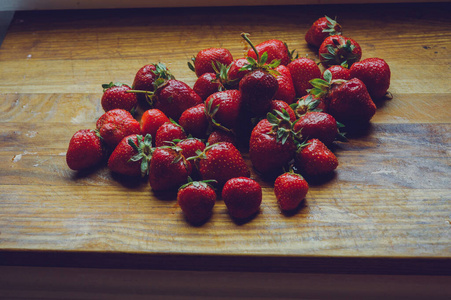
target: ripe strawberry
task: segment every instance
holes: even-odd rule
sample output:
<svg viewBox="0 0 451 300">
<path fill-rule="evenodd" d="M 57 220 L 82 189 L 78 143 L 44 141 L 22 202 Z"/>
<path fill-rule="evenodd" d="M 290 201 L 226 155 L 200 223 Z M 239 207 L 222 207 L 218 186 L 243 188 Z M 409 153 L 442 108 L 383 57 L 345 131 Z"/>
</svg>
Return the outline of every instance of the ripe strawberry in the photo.
<svg viewBox="0 0 451 300">
<path fill-rule="evenodd" d="M 324 144 L 328 145 L 332 143 L 337 137 L 339 133 L 337 123 L 334 117 L 329 114 L 322 112 L 307 112 L 306 114 L 302 115 L 293 127 L 293 131 L 301 133 L 302 137 L 311 139 L 314 138 L 321 140 Z"/>
<path fill-rule="evenodd" d="M 145 65 L 139 69 L 135 76 L 133 84 L 132 83 L 133 90 L 150 91 L 154 91 L 155 87 L 155 82 L 160 78 L 167 80 L 175 78 L 166 67 L 163 63 L 158 63 L 156 64 L 151 64 Z M 146 94 L 144 93 L 137 93 L 136 95 L 139 103 L 142 107 L 147 108 L 149 105 Z"/>
<path fill-rule="evenodd" d="M 313 176 L 324 175 L 333 172 L 337 168 L 338 164 L 337 158 L 332 151 L 328 149 L 326 145 L 317 139 L 310 139 L 303 145 L 301 145 L 296 154 L 295 163 L 301 173 L 306 176 Z"/>
<path fill-rule="evenodd" d="M 274 183 L 274 192 L 279 206 L 281 210 L 285 212 L 292 211 L 297 208 L 304 199 L 308 192 L 309 187 L 307 181 L 300 175 L 293 172 L 287 172 L 277 177 Z"/>
<path fill-rule="evenodd" d="M 151 135 L 146 135 L 145 139 L 142 135 L 133 134 L 122 139 L 121 141 L 116 147 L 110 156 L 108 162 L 108 168 L 113 172 L 129 176 L 143 176 L 148 175 L 149 162 L 152 154 L 152 139 Z"/>
<path fill-rule="evenodd" d="M 176 146 L 182 149 L 182 153 L 185 158 L 187 159 L 198 155 L 198 151 L 203 152 L 206 146 L 200 139 L 194 138 L 187 138 L 177 142 Z"/>
<path fill-rule="evenodd" d="M 263 42 L 255 46 L 255 49 L 252 48 L 248 50 L 247 56 L 254 58 L 252 59 L 257 59 L 256 51 L 261 56 L 266 52 L 268 56 L 267 60 L 270 64 L 274 60 L 279 60 L 281 65 L 287 65 L 291 60 L 291 55 L 288 49 L 288 46 L 284 42 L 275 39 L 271 39 Z"/>
<path fill-rule="evenodd" d="M 319 78 L 321 76 L 321 72 L 317 64 L 312 60 L 308 58 L 298 58 L 289 63 L 287 66 L 291 74 L 294 86 L 296 91 L 296 95 L 299 97 L 306 95 L 308 89 L 313 88 L 309 81 L 315 78 Z"/>
<path fill-rule="evenodd" d="M 166 146 L 170 145 L 172 141 L 177 139 L 182 140 L 186 138 L 187 136 L 182 127 L 178 124 L 172 121 L 173 122 L 167 122 L 160 126 L 157 131 L 155 137 L 155 146 L 157 147 Z"/>
<path fill-rule="evenodd" d="M 231 132 L 222 130 L 221 129 L 217 129 L 213 131 L 212 131 L 208 137 L 207 142 L 208 145 L 212 145 L 216 143 L 223 142 L 228 142 L 236 146 L 236 139 L 235 135 Z"/>
<path fill-rule="evenodd" d="M 295 100 L 296 93 L 293 82 L 291 74 L 288 68 L 283 65 L 279 65 L 275 70 L 280 74 L 275 76 L 278 82 L 278 89 L 274 95 L 273 99 L 282 100 L 289 104 L 293 103 Z"/>
<path fill-rule="evenodd" d="M 293 110 L 285 101 L 279 100 L 272 100 L 271 103 L 270 107 L 270 111 L 276 110 L 283 113 L 284 110 L 288 113 L 290 121 L 290 122 L 294 122 L 296 120 L 296 116 L 294 111 Z"/>
<path fill-rule="evenodd" d="M 340 65 L 334 65 L 325 70 L 326 71 L 328 70 L 332 75 L 332 79 L 340 79 L 347 80 L 351 79 L 351 75 L 351 74 L 350 70 Z M 324 71 L 323 74 L 322 78 L 324 79 Z M 352 76 L 352 77 L 356 77 L 354 76 Z"/>
<path fill-rule="evenodd" d="M 105 112 L 114 109 L 123 109 L 129 111 L 133 110 L 137 105 L 138 101 L 135 93 L 130 93 L 125 92 L 131 90 L 130 86 L 120 83 L 115 83 L 111 82 L 108 84 L 102 84 L 103 90 L 103 94 L 101 100 L 101 105 Z"/>
<path fill-rule="evenodd" d="M 238 84 L 241 79 L 250 71 L 246 70 L 243 70 L 243 67 L 247 65 L 249 63 L 247 59 L 245 58 L 238 58 L 240 59 L 233 60 L 231 64 L 229 65 L 227 75 L 228 80 L 235 83 L 236 84 L 232 84 L 231 88 L 238 88 Z"/>
<path fill-rule="evenodd" d="M 207 48 L 209 49 L 204 49 L 198 52 L 195 58 L 192 59 L 192 63 L 187 63 L 191 70 L 195 72 L 197 77 L 199 77 L 205 73 L 214 73 L 214 69 L 212 65 L 218 62 L 222 64 L 227 66 L 233 61 L 233 57 L 229 50 L 224 48 Z"/>
<path fill-rule="evenodd" d="M 222 192 L 222 197 L 231 217 L 237 219 L 246 219 L 254 215 L 259 211 L 262 201 L 262 190 L 260 185 L 255 180 L 244 177 L 239 177 L 237 178 L 232 178 L 225 183 Z"/>
<path fill-rule="evenodd" d="M 186 184 L 181 186 L 178 191 L 177 196 L 177 202 L 180 207 L 186 218 L 190 223 L 197 224 L 201 223 L 205 221 L 211 216 L 213 208 L 216 202 L 216 195 L 215 191 L 207 182 L 199 181 L 191 181 Z"/>
<path fill-rule="evenodd" d="M 240 91 L 236 90 L 227 90 L 223 91 L 217 92 L 209 96 L 205 103 L 205 113 L 209 121 L 214 127 L 219 128 L 225 130 L 230 130 L 235 128 L 238 122 L 238 118 L 240 113 L 242 99 Z"/>
<path fill-rule="evenodd" d="M 145 135 L 149 134 L 154 138 L 156 137 L 156 133 L 159 127 L 165 123 L 170 121 L 170 120 L 161 110 L 155 109 L 150 109 L 146 111 L 142 114 L 141 121 L 141 134 L 145 136 Z"/>
<path fill-rule="evenodd" d="M 157 192 L 160 191 L 176 190 L 187 181 L 191 173 L 191 164 L 189 164 L 181 153 L 181 149 L 176 147 L 157 147 L 153 152 L 149 168 L 149 183 L 153 191 Z"/>
<path fill-rule="evenodd" d="M 360 79 L 365 85 L 372 99 L 377 100 L 382 98 L 387 95 L 387 92 L 390 85 L 390 78 L 391 74 L 390 69 L 387 63 L 383 59 L 377 58 L 368 58 L 358 62 L 354 63 L 350 68 L 350 72 L 351 76 Z"/>
<path fill-rule="evenodd" d="M 313 111 L 321 111 L 326 112 L 327 110 L 326 102 L 324 98 L 319 98 L 311 94 L 307 94 L 309 95 L 304 95 L 303 97 L 299 98 L 299 100 L 291 105 L 290 106 L 293 110 L 295 113 L 297 118 L 298 118 L 308 112 Z"/>
<path fill-rule="evenodd" d="M 250 159 L 255 170 L 265 175 L 269 175 L 280 172 L 294 157 L 296 149 L 292 133 L 292 124 L 290 121 L 288 113 L 283 114 L 277 111 L 274 112 L 280 117 L 280 119 L 269 112 L 267 119 L 263 119 L 256 125 L 252 131 L 249 143 L 249 153 Z"/>
<path fill-rule="evenodd" d="M 219 186 L 223 186 L 226 181 L 235 177 L 250 177 L 250 172 L 241 154 L 233 144 L 226 142 L 221 142 L 209 146 L 204 149 L 203 153 L 198 156 L 199 170 L 203 180 L 216 180 Z"/>
<path fill-rule="evenodd" d="M 89 168 L 98 165 L 104 158 L 104 152 L 101 137 L 93 130 L 87 129 L 83 129 L 77 131 L 72 137 L 69 143 L 68 149 L 66 155 L 66 162 L 69 168 L 73 170 L 80 170 Z"/>
<path fill-rule="evenodd" d="M 204 101 L 212 94 L 217 92 L 221 90 L 221 84 L 217 78 L 215 73 L 205 73 L 198 77 L 198 78 L 194 84 L 193 89 L 202 99 Z"/>
<path fill-rule="evenodd" d="M 305 35 L 305 39 L 307 43 L 311 45 L 319 48 L 323 41 L 330 35 L 341 35 L 341 27 L 339 23 L 332 19 L 327 16 L 318 19 L 314 22 Z"/>
<path fill-rule="evenodd" d="M 359 61 L 362 55 L 362 51 L 360 45 L 354 40 L 350 38 L 339 35 L 334 35 L 326 38 L 321 45 L 319 49 L 319 54 L 320 62 L 326 67 L 333 65 L 341 65 L 348 68 L 354 63 Z"/>
<path fill-rule="evenodd" d="M 209 122 L 205 113 L 205 103 L 201 103 L 197 105 L 189 108 L 184 111 L 181 116 L 179 120 L 179 124 L 183 127 L 186 133 L 198 138 L 205 138 L 207 134 L 207 130 L 209 125 Z"/>
<path fill-rule="evenodd" d="M 104 113 L 96 122 L 96 127 L 100 135 L 103 139 L 106 144 L 113 148 L 126 136 L 133 134 L 140 134 L 140 125 L 138 121 L 134 119 L 132 115 L 128 111 L 121 109 L 115 109 Z"/>
</svg>

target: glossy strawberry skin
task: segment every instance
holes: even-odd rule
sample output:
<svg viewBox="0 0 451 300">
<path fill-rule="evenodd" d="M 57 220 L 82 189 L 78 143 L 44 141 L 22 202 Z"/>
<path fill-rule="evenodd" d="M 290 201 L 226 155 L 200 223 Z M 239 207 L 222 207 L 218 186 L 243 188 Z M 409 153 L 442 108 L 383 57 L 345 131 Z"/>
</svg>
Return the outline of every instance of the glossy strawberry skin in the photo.
<svg viewBox="0 0 451 300">
<path fill-rule="evenodd" d="M 150 109 L 146 111 L 142 114 L 141 121 L 141 133 L 144 137 L 147 133 L 151 135 L 153 139 L 155 139 L 158 128 L 167 122 L 170 122 L 170 120 L 161 110 L 157 109 Z"/>
<path fill-rule="evenodd" d="M 178 80 L 173 79 L 169 80 L 155 91 L 156 100 L 153 108 L 160 109 L 164 113 L 170 118 L 174 120 L 178 121 L 181 115 L 185 110 L 198 104 L 202 103 L 201 97 L 195 93 L 193 89 L 183 82 Z"/>
<path fill-rule="evenodd" d="M 281 65 L 287 65 L 291 61 L 289 52 L 286 46 L 281 40 L 272 39 L 263 42 L 255 46 L 256 49 L 260 56 L 265 52 L 267 52 L 268 56 L 267 62 L 270 63 L 275 59 L 279 59 Z M 257 58 L 254 50 L 249 48 L 247 56 L 251 57 L 255 59 Z"/>
<path fill-rule="evenodd" d="M 362 123 L 369 122 L 376 111 L 376 107 L 369 94 L 364 83 L 360 80 L 356 78 L 352 78 L 352 79 L 342 84 L 334 85 L 327 96 L 328 104 L 328 111 L 336 120 L 345 124 L 348 123 Z"/>
<path fill-rule="evenodd" d="M 208 179 L 216 180 L 218 186 L 223 186 L 226 181 L 235 177 L 250 177 L 250 172 L 241 154 L 233 144 L 226 142 L 221 142 L 212 145 L 204 150 L 206 157 L 199 160 L 199 170 L 203 180 L 210 180 Z"/>
<path fill-rule="evenodd" d="M 216 202 L 216 194 L 213 188 L 206 184 L 201 182 L 195 182 L 181 188 L 180 188 L 177 194 L 177 202 L 185 216 L 188 221 L 195 224 L 201 223 L 208 219 L 211 216 L 213 208 Z"/>
<path fill-rule="evenodd" d="M 322 43 L 330 34 L 329 32 L 324 32 L 325 29 L 326 31 L 331 24 L 329 22 L 326 17 L 321 17 L 314 22 L 307 32 L 305 36 L 305 39 L 307 43 L 311 45 L 316 47 L 320 47 Z M 333 27 L 336 33 L 341 31 L 341 26 L 337 23 Z"/>
<path fill-rule="evenodd" d="M 101 139 L 97 135 L 95 131 L 88 129 L 83 129 L 77 131 L 72 137 L 69 143 L 68 149 L 66 153 L 66 162 L 69 168 L 73 170 L 80 170 L 89 168 L 97 165 L 103 161 L 104 157 L 104 152 L 102 143 Z"/>
<path fill-rule="evenodd" d="M 240 58 L 235 60 L 230 64 L 230 66 L 227 75 L 228 79 L 236 82 L 236 88 L 238 88 L 238 84 L 241 79 L 249 72 L 247 71 L 241 71 L 240 69 L 244 67 L 244 66 L 248 64 L 248 62 L 246 58 Z"/>
<path fill-rule="evenodd" d="M 313 95 L 308 94 L 310 95 L 305 95 L 298 100 L 297 102 L 297 106 L 293 109 L 297 117 L 299 117 L 304 114 L 310 111 L 318 111 L 327 112 L 327 100 L 324 98 L 319 98 Z M 317 104 L 312 106 L 312 102 L 314 102 Z"/>
<path fill-rule="evenodd" d="M 322 64 L 326 67 L 333 65 L 342 65 L 345 61 L 347 66 L 349 69 L 353 63 L 360 61 L 362 55 L 362 51 L 360 45 L 354 40 L 350 38 L 339 35 L 334 35 L 326 38 L 321 45 L 318 51 L 320 60 Z M 335 54 L 333 58 L 324 57 L 330 55 L 330 50 L 329 52 L 328 47 L 333 47 Z M 345 44 L 349 43 L 353 49 L 349 49 Z"/>
<path fill-rule="evenodd" d="M 278 87 L 278 83 L 276 78 L 272 75 L 265 71 L 259 70 L 255 70 L 245 75 L 241 80 L 239 84 L 239 89 L 241 93 L 242 97 L 243 106 L 250 112 L 255 116 L 259 116 L 263 115 L 269 111 L 270 102 L 277 91 Z"/>
<path fill-rule="evenodd" d="M 158 128 L 158 129 L 155 136 L 155 146 L 158 147 L 165 146 L 169 146 L 173 140 L 178 139 L 182 140 L 186 138 L 187 136 L 182 127 L 177 124 L 175 124 L 171 122 L 166 122 Z"/>
<path fill-rule="evenodd" d="M 217 112 L 213 115 L 206 111 L 208 119 L 212 120 L 229 129 L 235 128 L 238 122 L 238 118 L 240 113 L 241 105 L 242 101 L 241 92 L 237 90 L 227 90 L 214 93 L 208 97 L 205 103 L 206 107 L 211 107 L 211 111 L 217 107 L 218 107 Z"/>
<path fill-rule="evenodd" d="M 156 148 L 153 152 L 149 168 L 149 183 L 153 191 L 157 192 L 160 191 L 164 191 L 177 190 L 182 185 L 187 182 L 188 177 L 191 173 L 191 164 L 187 163 L 184 157 L 179 153 L 173 149 L 169 148 Z"/>
<path fill-rule="evenodd" d="M 384 59 L 377 58 L 368 58 L 353 64 L 350 69 L 350 75 L 359 79 L 364 83 L 370 95 L 373 100 L 377 100 L 383 98 L 386 94 L 390 85 L 390 81 L 391 73 L 389 66 Z"/>
<path fill-rule="evenodd" d="M 296 91 L 296 96 L 301 97 L 307 94 L 307 89 L 311 89 L 312 85 L 309 82 L 310 80 L 321 77 L 321 72 L 317 64 L 312 60 L 308 58 L 299 58 L 294 60 L 287 66 L 291 74 L 294 86 Z"/>
<path fill-rule="evenodd" d="M 157 78 L 155 65 L 151 64 L 147 64 L 140 68 L 136 74 L 132 86 L 134 90 L 154 91 L 154 83 Z M 136 94 L 139 104 L 143 107 L 148 107 L 149 105 L 144 94 Z"/>
<path fill-rule="evenodd" d="M 325 71 L 329 70 L 331 72 L 333 81 L 334 80 L 339 79 L 347 80 L 351 79 L 351 75 L 351 74 L 350 70 L 342 66 L 338 65 L 334 65 L 332 66 L 331 66 L 327 69 Z M 322 77 L 324 80 L 324 71 Z M 354 76 L 352 76 L 352 77 L 356 77 Z"/>
<path fill-rule="evenodd" d="M 205 138 L 207 133 L 208 125 L 209 127 L 209 122 L 205 113 L 205 105 L 206 104 L 202 103 L 195 106 L 189 108 L 184 111 L 181 116 L 179 120 L 179 124 L 183 127 L 186 133 L 198 138 Z"/>
<path fill-rule="evenodd" d="M 217 130 L 212 131 L 208 137 L 207 142 L 208 145 L 212 145 L 216 143 L 223 142 L 227 142 L 232 144 L 236 146 L 236 139 L 234 135 L 232 133 L 228 132 L 219 129 Z"/>
<path fill-rule="evenodd" d="M 272 125 L 267 119 L 263 119 L 256 125 L 252 131 L 249 143 L 249 153 L 250 159 L 255 170 L 263 174 L 270 174 L 278 172 L 294 157 L 296 149 L 293 139 L 289 138 L 283 144 L 282 141 L 276 139 L 276 134 L 272 133 Z"/>
<path fill-rule="evenodd" d="M 124 137 L 121 141 L 116 147 L 110 156 L 108 160 L 108 168 L 112 171 L 123 175 L 134 176 L 141 176 L 141 161 L 132 161 L 130 160 L 133 156 L 137 154 L 137 151 L 130 146 L 128 140 L 130 139 L 136 144 L 138 143 L 137 134 L 135 134 Z"/>
<path fill-rule="evenodd" d="M 302 115 L 296 123 L 293 128 L 295 132 L 301 131 L 302 137 L 311 139 L 315 138 L 321 140 L 324 144 L 328 145 L 332 143 L 335 139 L 337 137 L 338 131 L 337 123 L 334 117 L 329 114 L 322 112 L 307 112 L 306 114 Z"/>
<path fill-rule="evenodd" d="M 230 215 L 232 218 L 239 219 L 245 219 L 251 217 L 259 211 L 262 201 L 262 190 L 260 185 L 255 180 L 245 177 L 240 177 L 236 178 L 232 178 L 226 182 L 222 190 L 222 197 Z"/>
<path fill-rule="evenodd" d="M 233 61 L 233 57 L 229 50 L 224 48 L 210 48 L 199 51 L 195 58 L 194 65 L 196 76 L 199 77 L 205 73 L 214 73 L 214 70 L 212 66 L 212 62 L 218 62 L 222 64 L 227 66 Z"/>
<path fill-rule="evenodd" d="M 282 100 L 289 104 L 293 103 L 295 101 L 296 93 L 293 82 L 291 74 L 288 68 L 283 65 L 279 65 L 275 70 L 281 75 L 275 75 L 278 82 L 278 89 L 274 95 L 273 99 Z"/>
<path fill-rule="evenodd" d="M 336 156 L 327 147 L 324 143 L 317 139 L 311 139 L 307 141 L 308 145 L 302 148 L 297 152 L 296 157 L 296 165 L 299 169 L 301 173 L 306 176 L 312 176 L 325 175 L 334 171 L 338 166 L 338 160 Z"/>
<path fill-rule="evenodd" d="M 103 94 L 101 100 L 101 105 L 105 112 L 115 109 L 122 109 L 130 111 L 136 107 L 138 102 L 136 95 L 137 94 L 125 92 L 132 89 L 127 85 L 123 84 L 118 86 L 112 86 L 106 89 Z"/>
<path fill-rule="evenodd" d="M 104 114 L 98 119 L 96 123 L 96 127 L 100 135 L 103 139 L 105 143 L 109 146 L 114 148 L 124 137 L 133 134 L 139 134 L 141 130 L 139 122 L 133 118 L 133 117 L 128 111 L 121 109 L 115 109 L 109 111 Z"/>
<path fill-rule="evenodd" d="M 205 149 L 206 145 L 200 139 L 194 138 L 187 138 L 180 141 L 176 144 L 176 146 L 181 148 L 182 150 L 182 155 L 187 159 L 191 157 L 197 156 L 197 151 L 201 151 L 201 152 Z"/>
<path fill-rule="evenodd" d="M 290 121 L 293 122 L 296 120 L 296 116 L 294 111 L 293 110 L 285 101 L 279 100 L 272 100 L 271 103 L 270 107 L 270 111 L 276 110 L 282 112 L 283 112 L 284 109 L 288 114 L 290 117 Z"/>
<path fill-rule="evenodd" d="M 198 77 L 198 78 L 194 84 L 193 89 L 202 99 L 204 101 L 212 94 L 219 91 L 221 85 L 220 84 L 218 80 L 217 82 L 216 74 L 214 73 L 205 73 Z"/>
<path fill-rule="evenodd" d="M 277 177 L 274 183 L 274 192 L 279 206 L 281 210 L 286 212 L 291 211 L 297 208 L 303 201 L 308 192 L 309 186 L 307 182 L 301 175 L 291 172 L 287 172 Z"/>
</svg>

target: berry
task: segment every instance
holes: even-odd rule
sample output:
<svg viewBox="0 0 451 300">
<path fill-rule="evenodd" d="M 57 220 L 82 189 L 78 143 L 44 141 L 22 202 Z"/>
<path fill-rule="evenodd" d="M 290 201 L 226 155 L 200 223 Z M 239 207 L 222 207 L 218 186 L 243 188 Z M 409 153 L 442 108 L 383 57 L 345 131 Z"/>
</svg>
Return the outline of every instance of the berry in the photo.
<svg viewBox="0 0 451 300">
<path fill-rule="evenodd" d="M 201 103 L 185 110 L 182 114 L 179 120 L 179 124 L 182 126 L 186 133 L 198 138 L 205 138 L 207 134 L 207 130 L 209 125 L 209 122 L 205 113 L 205 103 Z"/>
<path fill-rule="evenodd" d="M 170 120 L 161 110 L 155 109 L 150 109 L 146 111 L 142 114 L 141 121 L 141 134 L 144 136 L 148 134 L 149 134 L 154 138 L 156 137 L 156 133 L 160 126 L 167 122 L 170 122 Z"/>
<path fill-rule="evenodd" d="M 325 175 L 332 172 L 337 168 L 338 164 L 337 158 L 332 151 L 328 149 L 326 145 L 317 139 L 309 139 L 305 144 L 301 146 L 296 155 L 295 165 L 298 167 L 302 175 L 308 176 L 312 176 Z"/>
<path fill-rule="evenodd" d="M 205 182 L 199 181 L 192 181 L 180 187 L 177 194 L 177 202 L 185 216 L 187 220 L 191 223 L 197 224 L 205 221 L 211 216 L 213 208 L 216 202 L 216 194 L 214 189 L 209 185 Z"/>
<path fill-rule="evenodd" d="M 354 40 L 350 38 L 339 35 L 334 35 L 326 38 L 321 45 L 319 49 L 319 54 L 320 62 L 326 67 L 333 65 L 341 65 L 348 68 L 354 63 L 359 61 L 362 55 L 362 51 L 360 45 Z"/>
<path fill-rule="evenodd" d="M 373 100 L 378 100 L 382 98 L 387 95 L 387 92 L 390 85 L 390 78 L 391 74 L 390 69 L 387 63 L 383 59 L 377 58 L 368 58 L 355 63 L 351 66 L 350 71 L 351 76 L 360 79 L 365 85 L 370 95 Z"/>
<path fill-rule="evenodd" d="M 69 168 L 73 170 L 80 170 L 89 168 L 98 165 L 104 158 L 104 152 L 101 138 L 99 136 L 94 130 L 87 129 L 83 129 L 77 131 L 72 137 L 69 143 L 68 149 L 66 153 L 66 162 Z"/>
<path fill-rule="evenodd" d="M 308 89 L 313 88 L 309 81 L 315 78 L 319 78 L 321 76 L 321 72 L 317 64 L 312 60 L 308 58 L 298 58 L 289 63 L 287 66 L 291 74 L 294 86 L 296 91 L 296 95 L 299 97 L 306 95 Z"/>
<path fill-rule="evenodd" d="M 274 183 L 274 192 L 279 206 L 281 210 L 285 212 L 292 211 L 297 208 L 304 199 L 308 192 L 309 187 L 307 182 L 301 175 L 291 172 L 287 172 L 277 177 Z"/>
<path fill-rule="evenodd" d="M 128 111 L 132 111 L 136 107 L 138 102 L 136 94 L 126 92 L 132 89 L 128 85 L 120 83 L 114 83 L 110 82 L 112 83 L 102 85 L 104 92 L 101 99 L 101 105 L 105 112 L 115 109 L 123 109 Z"/>
<path fill-rule="evenodd" d="M 182 127 L 178 124 L 174 122 L 166 122 L 158 128 L 158 129 L 155 136 L 155 146 L 157 147 L 166 146 L 170 145 L 172 141 L 178 139 L 178 140 L 182 140 L 186 138 L 187 136 Z"/>
<path fill-rule="evenodd" d="M 266 62 L 270 63 L 278 59 L 281 65 L 287 65 L 291 61 L 291 57 L 287 45 L 283 42 L 276 39 L 272 39 L 263 42 L 255 46 L 255 50 L 252 48 L 248 50 L 247 56 L 257 59 L 256 50 L 260 56 L 266 52 L 268 57 Z"/>
<path fill-rule="evenodd" d="M 214 73 L 214 69 L 212 65 L 218 62 L 224 65 L 228 66 L 233 61 L 233 57 L 229 50 L 224 48 L 210 48 L 199 51 L 195 58 L 192 59 L 193 63 L 188 63 L 188 65 L 192 71 L 194 71 L 197 77 L 199 77 L 205 73 Z"/>
<path fill-rule="evenodd" d="M 336 21 L 332 19 L 327 16 L 318 19 L 314 22 L 305 35 L 305 39 L 308 44 L 319 48 L 323 41 L 330 35 L 341 35 L 341 26 Z"/>
<path fill-rule="evenodd" d="M 236 178 L 232 178 L 226 182 L 222 190 L 222 197 L 225 204 L 231 217 L 237 219 L 245 219 L 251 217 L 259 211 L 262 201 L 262 190 L 260 185 L 255 180 L 244 177 L 240 177 Z"/>
<path fill-rule="evenodd" d="M 128 111 L 121 109 L 115 109 L 104 113 L 96 122 L 96 127 L 100 135 L 103 139 L 106 144 L 113 148 L 125 137 L 132 134 L 139 134 L 141 130 L 140 129 L 140 125 L 138 121 L 134 119 L 132 115 Z"/>
</svg>

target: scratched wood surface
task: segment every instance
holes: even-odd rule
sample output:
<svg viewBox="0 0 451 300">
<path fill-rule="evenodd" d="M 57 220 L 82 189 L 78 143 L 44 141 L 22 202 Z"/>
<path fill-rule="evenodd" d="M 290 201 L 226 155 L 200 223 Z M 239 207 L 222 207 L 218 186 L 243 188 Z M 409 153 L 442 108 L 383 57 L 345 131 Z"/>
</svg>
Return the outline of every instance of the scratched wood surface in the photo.
<svg viewBox="0 0 451 300">
<path fill-rule="evenodd" d="M 173 269 L 383 273 L 450 274 L 451 267 L 451 106 L 450 73 L 451 26 L 446 13 L 451 6 L 443 4 L 423 4 L 318 6 L 118 10 L 17 12 L 0 49 L 0 167 L 0 265 L 135 267 Z M 363 49 L 363 57 L 382 57 L 389 63 L 392 72 L 391 91 L 393 99 L 379 104 L 378 110 L 369 127 L 351 134 L 349 143 L 338 143 L 333 147 L 340 164 L 335 174 L 322 182 L 312 183 L 304 205 L 295 215 L 282 215 L 277 206 L 271 182 L 265 182 L 253 173 L 252 177 L 262 184 L 264 197 L 261 212 L 249 222 L 237 225 L 230 219 L 222 200 L 218 200 L 211 219 L 201 227 L 194 227 L 186 223 L 173 195 L 156 196 L 145 181 L 128 180 L 110 173 L 106 168 L 87 173 L 72 172 L 65 164 L 65 153 L 72 134 L 80 128 L 93 128 L 96 120 L 103 112 L 100 104 L 101 84 L 112 81 L 131 83 L 136 72 L 143 65 L 152 62 L 165 62 L 177 78 L 192 86 L 196 78 L 185 63 L 202 48 L 222 46 L 228 48 L 236 58 L 243 56 L 245 46 L 238 34 L 248 31 L 255 42 L 277 37 L 302 54 L 317 60 L 317 55 L 305 44 L 304 35 L 313 20 L 325 14 L 337 17 L 347 35 L 358 41 Z"/>
</svg>

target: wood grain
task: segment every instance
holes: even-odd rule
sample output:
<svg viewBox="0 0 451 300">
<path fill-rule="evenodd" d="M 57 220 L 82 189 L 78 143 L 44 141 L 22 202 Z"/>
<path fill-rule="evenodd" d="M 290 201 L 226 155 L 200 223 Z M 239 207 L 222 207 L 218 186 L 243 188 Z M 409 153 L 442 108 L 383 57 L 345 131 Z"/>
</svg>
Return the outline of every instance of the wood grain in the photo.
<svg viewBox="0 0 451 300">
<path fill-rule="evenodd" d="M 0 187 L 0 265 L 129 267 L 179 270 L 248 271 L 450 275 L 451 263 L 451 100 L 449 84 L 451 29 L 447 14 L 448 4 L 397 4 L 352 6 L 318 6 L 253 7 L 250 12 L 241 8 L 213 8 L 126 10 L 113 10 L 18 12 L 0 49 Z M 387 60 L 392 70 L 391 91 L 394 99 L 378 103 L 378 110 L 369 127 L 349 132 L 349 143 L 335 143 L 333 148 L 339 159 L 340 166 L 334 174 L 320 182 L 312 182 L 304 205 L 294 215 L 284 215 L 278 209 L 271 181 L 265 181 L 253 172 L 252 176 L 262 185 L 264 198 L 260 213 L 248 222 L 239 225 L 231 219 L 222 200 L 218 199 L 211 219 L 202 226 L 191 226 L 184 219 L 173 194 L 154 194 L 146 181 L 126 178 L 113 174 L 105 167 L 79 173 L 69 170 L 64 160 L 68 143 L 75 130 L 94 127 L 96 119 L 103 113 L 100 103 L 101 84 L 111 81 L 131 82 L 137 70 L 148 62 L 165 62 L 179 79 L 192 85 L 196 79 L 185 63 L 201 49 L 214 46 L 228 47 L 236 58 L 242 56 L 245 48 L 239 37 L 240 32 L 250 32 L 253 40 L 258 42 L 271 38 L 281 38 L 301 54 L 318 59 L 313 50 L 305 45 L 303 35 L 315 18 L 325 14 L 338 17 L 346 32 L 360 43 L 365 57 L 379 56 Z"/>
</svg>

